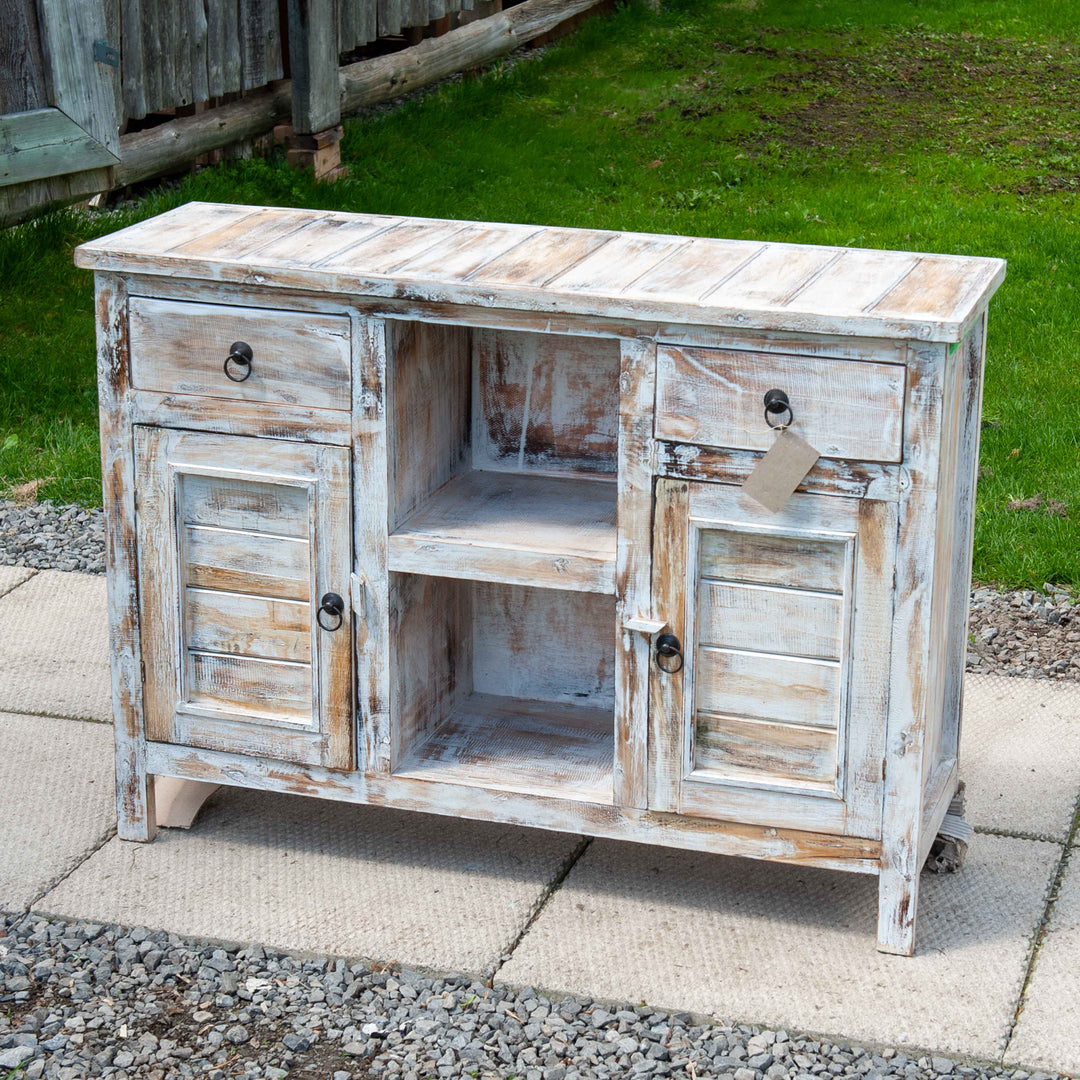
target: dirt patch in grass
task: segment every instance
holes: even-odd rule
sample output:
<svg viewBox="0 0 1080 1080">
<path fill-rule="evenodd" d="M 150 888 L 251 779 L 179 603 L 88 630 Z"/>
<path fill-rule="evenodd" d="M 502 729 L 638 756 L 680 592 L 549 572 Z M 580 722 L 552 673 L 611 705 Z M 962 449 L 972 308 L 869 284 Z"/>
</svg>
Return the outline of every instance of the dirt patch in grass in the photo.
<svg viewBox="0 0 1080 1080">
<path fill-rule="evenodd" d="M 685 83 L 678 110 L 685 119 L 701 119 L 760 98 L 760 129 L 740 136 L 741 147 L 752 157 L 767 152 L 786 160 L 855 155 L 864 163 L 916 150 L 981 159 L 1002 168 L 1002 188 L 1024 195 L 1080 190 L 1080 144 L 1075 137 L 1080 124 L 1080 56 L 1073 45 L 1053 45 L 965 34 L 896 33 L 883 41 L 872 42 L 845 34 L 836 35 L 836 50 L 785 45 L 775 30 L 763 28 L 750 41 L 715 43 L 719 54 L 756 57 L 766 69 L 765 80 L 733 86 L 719 66 Z"/>
</svg>

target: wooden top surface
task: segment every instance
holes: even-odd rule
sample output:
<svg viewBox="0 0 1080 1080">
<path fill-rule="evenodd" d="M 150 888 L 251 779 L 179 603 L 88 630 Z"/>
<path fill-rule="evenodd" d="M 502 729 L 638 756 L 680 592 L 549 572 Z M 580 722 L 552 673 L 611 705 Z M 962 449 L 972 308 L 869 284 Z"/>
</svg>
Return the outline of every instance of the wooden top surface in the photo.
<svg viewBox="0 0 1080 1080">
<path fill-rule="evenodd" d="M 599 315 L 629 320 L 956 342 L 1005 278 L 1005 262 L 1000 259 L 501 224 L 202 203 L 192 203 L 76 248 L 75 263 L 82 268 L 185 277 L 268 287 L 563 314 Z"/>
</svg>

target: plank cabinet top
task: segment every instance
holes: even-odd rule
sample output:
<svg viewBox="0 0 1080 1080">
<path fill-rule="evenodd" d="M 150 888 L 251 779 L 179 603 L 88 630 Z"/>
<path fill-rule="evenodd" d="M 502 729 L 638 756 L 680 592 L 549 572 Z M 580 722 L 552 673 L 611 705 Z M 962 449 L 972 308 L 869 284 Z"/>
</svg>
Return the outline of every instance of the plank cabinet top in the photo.
<svg viewBox="0 0 1080 1080">
<path fill-rule="evenodd" d="M 192 203 L 76 248 L 75 264 L 88 268 L 379 298 L 672 323 L 954 342 L 960 340 L 1005 277 L 1005 262 L 1000 259 L 460 221 L 201 203 Z"/>
</svg>

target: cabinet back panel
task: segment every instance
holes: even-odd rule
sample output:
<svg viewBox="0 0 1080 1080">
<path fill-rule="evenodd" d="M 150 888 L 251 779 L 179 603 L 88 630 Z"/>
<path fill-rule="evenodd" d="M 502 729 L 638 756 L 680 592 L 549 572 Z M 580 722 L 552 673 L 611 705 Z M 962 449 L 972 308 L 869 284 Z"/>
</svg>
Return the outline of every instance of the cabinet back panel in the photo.
<svg viewBox="0 0 1080 1080">
<path fill-rule="evenodd" d="M 614 710 L 615 638 L 615 598 L 609 595 L 574 592 L 483 582 L 474 583 L 473 620 L 474 631 L 473 688 L 476 693 L 561 702 Z"/>
<path fill-rule="evenodd" d="M 617 340 L 573 336 L 478 329 L 473 332 L 473 468 L 520 471 L 531 470 L 615 474 L 618 432 L 620 349 Z"/>
</svg>

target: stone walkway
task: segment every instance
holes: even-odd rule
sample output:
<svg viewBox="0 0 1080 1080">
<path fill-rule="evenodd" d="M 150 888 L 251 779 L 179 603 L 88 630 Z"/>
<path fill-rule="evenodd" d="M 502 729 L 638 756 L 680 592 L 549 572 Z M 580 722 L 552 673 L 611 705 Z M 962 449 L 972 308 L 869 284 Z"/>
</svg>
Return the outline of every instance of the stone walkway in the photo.
<svg viewBox="0 0 1080 1080">
<path fill-rule="evenodd" d="M 152 845 L 125 844 L 114 837 L 103 578 L 86 575 L 0 568 L 0 909 L 157 928 L 199 939 L 259 943 L 282 950 L 374 959 L 424 969 L 476 974 L 502 983 L 686 1011 L 883 1046 L 917 1048 L 1055 1072 L 1080 1073 L 1080 859 L 1075 858 L 1080 787 L 1080 685 L 981 675 L 967 678 L 962 771 L 968 786 L 968 818 L 977 830 L 962 873 L 922 880 L 918 954 L 910 959 L 883 956 L 874 949 L 876 886 L 874 879 L 521 829 L 223 788 L 211 801 L 191 831 L 164 831 Z"/>
</svg>

